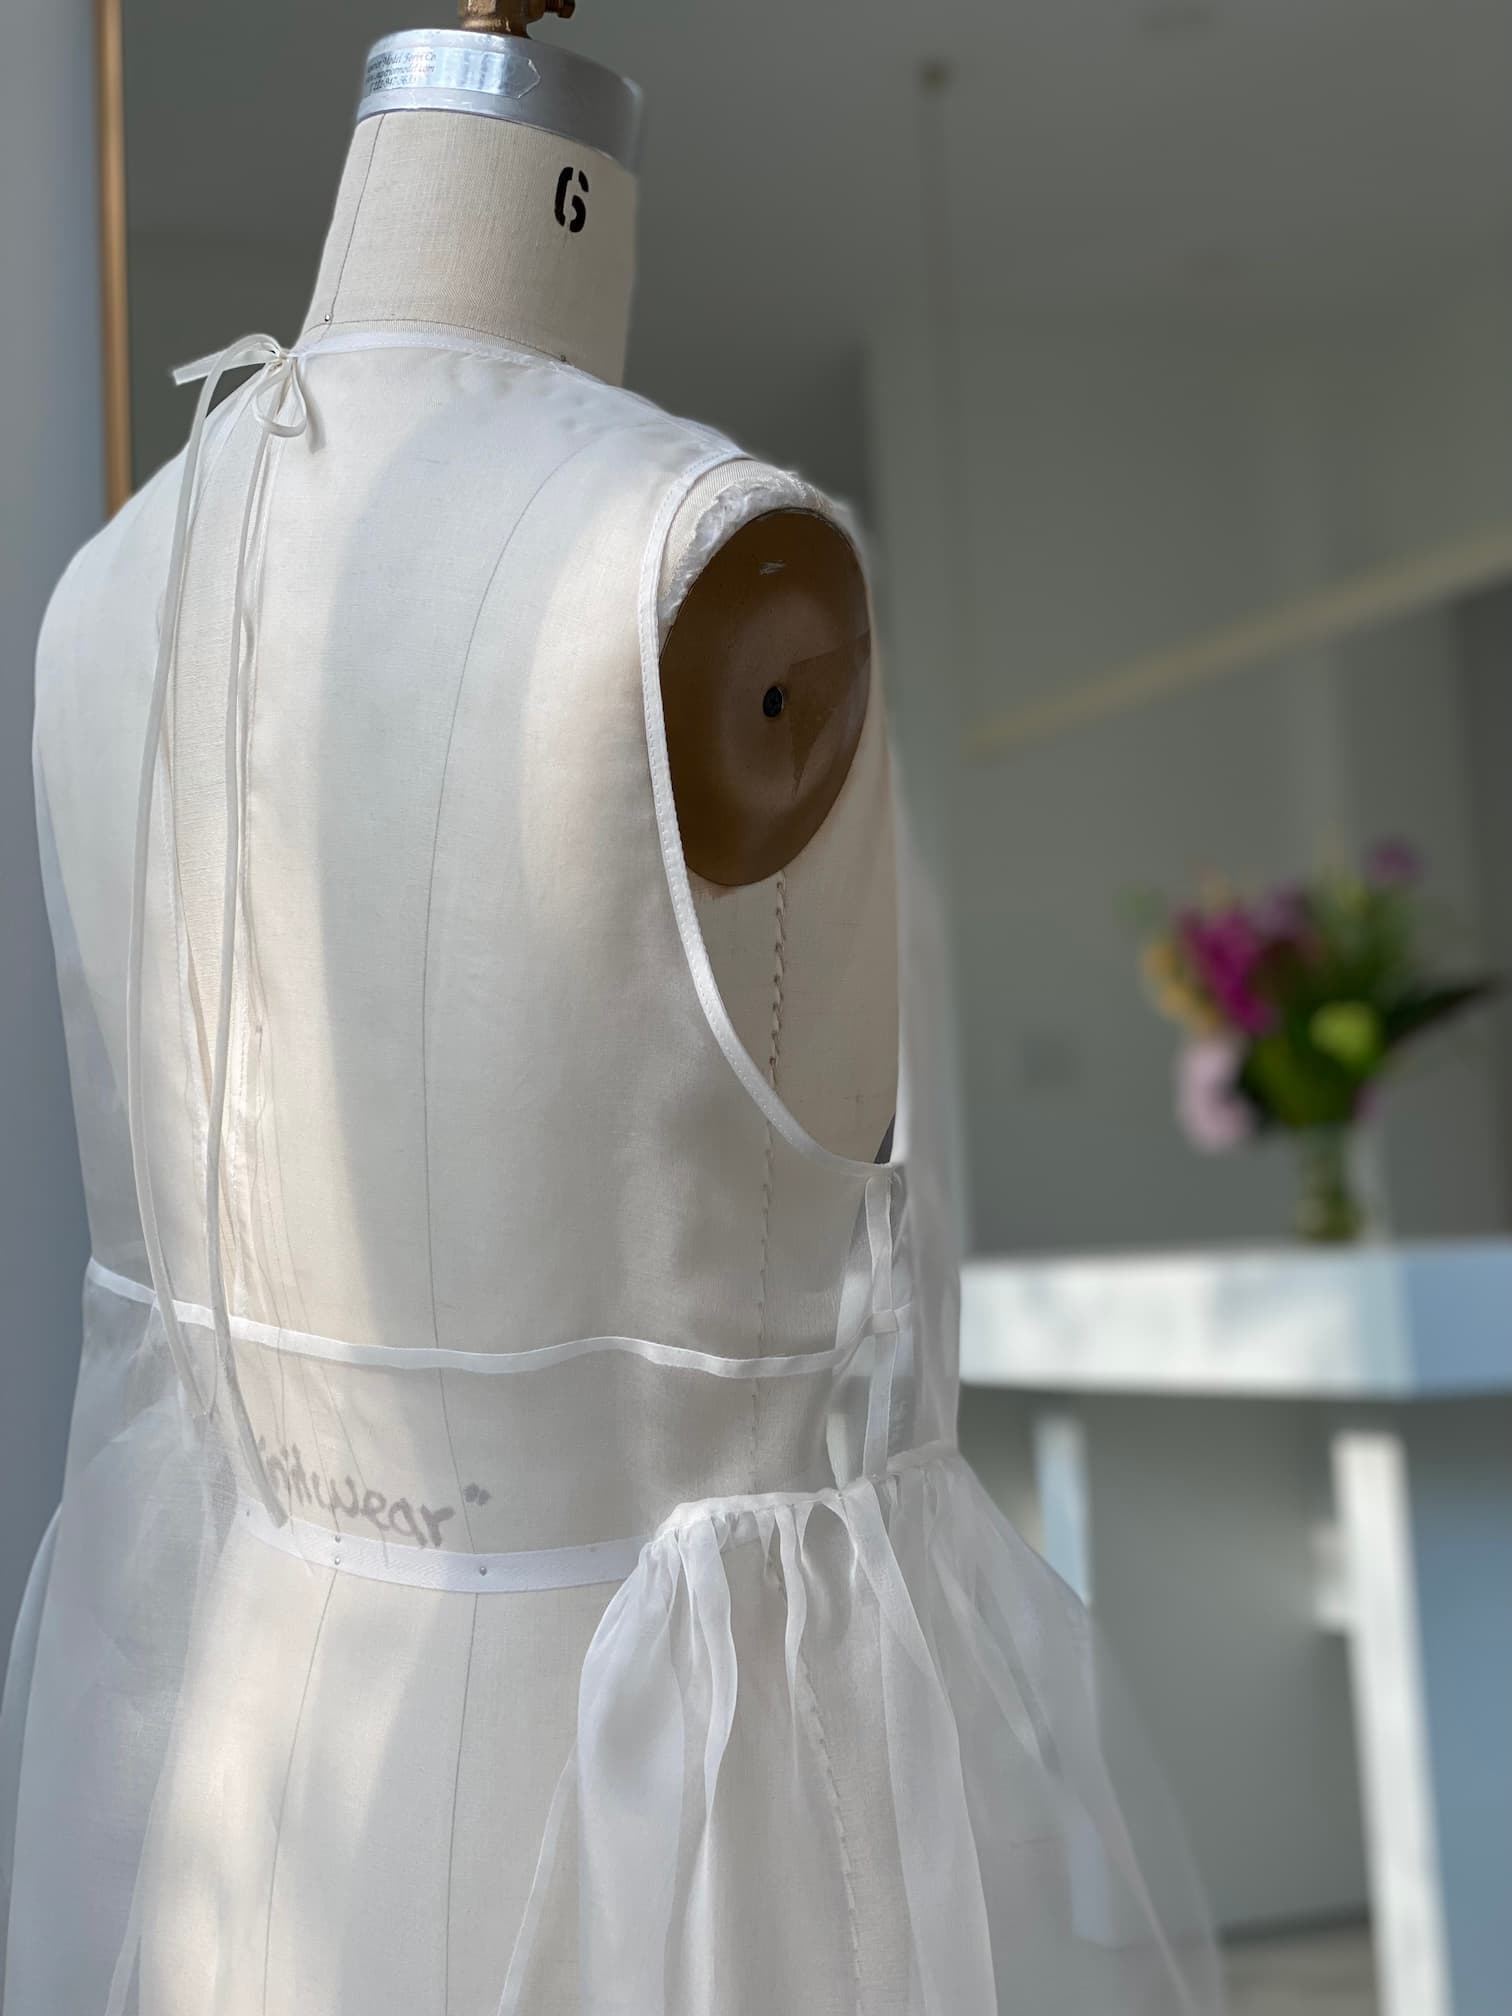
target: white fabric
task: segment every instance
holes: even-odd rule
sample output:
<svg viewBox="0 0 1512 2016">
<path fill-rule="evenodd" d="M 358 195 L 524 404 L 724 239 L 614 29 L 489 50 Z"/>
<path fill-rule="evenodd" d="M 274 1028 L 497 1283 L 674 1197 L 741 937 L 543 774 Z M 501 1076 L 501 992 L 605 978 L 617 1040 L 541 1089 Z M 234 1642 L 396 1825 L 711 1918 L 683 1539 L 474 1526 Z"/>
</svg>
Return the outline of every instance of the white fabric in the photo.
<svg viewBox="0 0 1512 2016">
<path fill-rule="evenodd" d="M 744 1381 L 801 1374 L 812 1376 L 836 1373 L 849 1363 L 862 1339 L 861 1325 L 843 1327 L 841 1341 L 826 1351 L 744 1360 L 628 1337 L 580 1338 L 504 1354 L 439 1348 L 374 1345 L 346 1339 L 329 1338 L 231 1316 L 227 1323 L 233 1339 L 323 1362 L 397 1371 L 459 1371 L 487 1377 L 520 1375 L 566 1364 L 576 1359 L 605 1353 L 624 1354 L 665 1368 L 694 1370 L 708 1376 Z M 159 1299 L 150 1288 L 90 1261 L 86 1278 L 115 1294 L 154 1307 Z M 213 1327 L 213 1312 L 201 1306 L 177 1300 L 174 1304 L 179 1326 Z M 900 1317 L 909 1313 L 906 1307 L 895 1312 Z"/>
<path fill-rule="evenodd" d="M 58 1513 L 54 1511 L 34 1556 L 16 1621 L 0 1704 L 0 1900 L 9 1900 L 13 1883 L 14 1830 L 29 1702 L 34 1679 L 41 1618 L 57 1537 Z M 4 1978 L 8 1913 L 0 1916 L 0 1983 Z"/>
<path fill-rule="evenodd" d="M 401 1547 L 292 1517 L 272 1518 L 262 1503 L 248 1499 L 239 1508 L 240 1521 L 253 1537 L 313 1566 L 337 1568 L 373 1580 L 474 1595 L 506 1595 L 532 1590 L 571 1588 L 621 1582 L 632 1572 L 646 1543 L 646 1536 L 567 1547 L 485 1554 Z"/>
<path fill-rule="evenodd" d="M 4 1716 L 18 1743 L 6 2016 L 495 2016 L 771 2016 L 1206 2011 L 1218 1996 L 1199 1895 L 1157 1799 L 1120 1806 L 1126 1752 L 1082 1610 L 988 1506 L 954 1451 L 957 1277 L 928 1064 L 936 957 L 929 901 L 901 876 L 904 1056 L 895 1160 L 883 1167 L 835 1154 L 806 1131 L 738 1041 L 707 954 L 676 830 L 656 676 L 669 528 L 706 471 L 750 472 L 728 444 L 581 375 L 455 332 L 345 336 L 289 354 L 263 338 L 231 350 L 259 373 L 213 413 L 203 398 L 190 450 L 79 556 L 52 604 L 38 657 L 38 802 L 94 1242 L 68 1478 L 32 1647 L 22 1644 Z"/>
<path fill-rule="evenodd" d="M 700 514 L 687 539 L 663 569 L 657 604 L 658 633 L 662 644 L 689 591 L 712 559 L 742 527 L 765 513 L 796 510 L 837 519 L 837 508 L 812 486 L 788 472 L 758 471 L 745 483 L 726 483 Z M 856 527 L 845 518 L 845 530 L 857 541 Z"/>
</svg>

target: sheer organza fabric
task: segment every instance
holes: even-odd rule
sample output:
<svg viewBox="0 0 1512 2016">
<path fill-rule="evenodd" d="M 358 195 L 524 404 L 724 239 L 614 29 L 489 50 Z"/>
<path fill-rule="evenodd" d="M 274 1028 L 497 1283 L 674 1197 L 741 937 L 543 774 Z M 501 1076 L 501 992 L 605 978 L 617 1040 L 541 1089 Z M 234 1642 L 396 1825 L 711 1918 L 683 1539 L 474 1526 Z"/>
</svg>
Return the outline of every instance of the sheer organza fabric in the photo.
<svg viewBox="0 0 1512 2016">
<path fill-rule="evenodd" d="M 937 913 L 908 857 L 900 865 L 904 1054 L 896 1159 L 881 1168 L 834 1157 L 806 1135 L 735 1037 L 704 950 L 672 804 L 656 667 L 680 499 L 736 451 L 604 386 L 456 332 L 380 332 L 290 354 L 253 346 L 260 373 L 206 424 L 198 470 L 168 471 L 77 564 L 44 634 L 38 740 L 45 862 L 94 1234 L 68 1477 L 6 1684 L 0 1781 L 13 1798 L 6 2016 L 704 2016 L 1150 2015 L 1217 2009 L 1218 1977 L 1198 1886 L 1084 1611 L 987 1502 L 954 1448 L 957 1286 L 937 1058 Z M 121 840 L 142 806 L 118 749 L 149 727 L 153 662 L 167 672 L 139 878 L 141 1131 L 134 1174 L 125 1085 L 132 1045 Z M 571 766 L 583 819 L 543 834 L 529 817 L 541 764 Z M 163 1250 L 142 1236 L 143 1140 Z M 584 746 L 585 697 L 621 711 Z"/>
<path fill-rule="evenodd" d="M 1005 1522 L 951 1447 L 908 1451 L 846 1485 L 688 1501 L 644 1539 L 550 1551 L 441 1549 L 455 1510 L 366 1482 L 405 1471 L 355 1457 L 322 1473 L 310 1451 L 331 1446 L 302 1399 L 288 1410 L 275 1476 L 299 1514 L 275 1539 L 214 1435 L 191 1422 L 154 1313 L 91 1279 L 91 1340 L 37 1663 L 51 1684 L 30 1696 L 6 2008 L 99 2011 L 457 2008 L 482 2011 L 767 2012 L 1186 2012 L 1221 2006 L 1207 1924 L 1174 1821 L 1084 1609 Z M 424 1415 L 444 1375 L 454 1408 L 487 1417 L 561 1374 L 363 1373 L 415 1388 L 393 1417 Z M 508 1807 L 508 1852 L 486 1865 L 456 1866 L 457 1798 Z M 460 1705 L 469 1690 L 530 1743 L 493 1745 Z M 814 1472 L 825 1466 L 824 1407 L 803 1401 Z M 331 1366 L 297 1360 L 282 1367 L 294 1388 L 315 1375 L 321 1410 Z M 261 1740 L 228 1748 L 225 1731 L 252 1723 Z M 76 1936 L 55 1937 L 70 1897 Z M 214 1337 L 193 1328 L 208 1372 Z M 339 1720 L 340 1745 L 314 1737 Z"/>
</svg>

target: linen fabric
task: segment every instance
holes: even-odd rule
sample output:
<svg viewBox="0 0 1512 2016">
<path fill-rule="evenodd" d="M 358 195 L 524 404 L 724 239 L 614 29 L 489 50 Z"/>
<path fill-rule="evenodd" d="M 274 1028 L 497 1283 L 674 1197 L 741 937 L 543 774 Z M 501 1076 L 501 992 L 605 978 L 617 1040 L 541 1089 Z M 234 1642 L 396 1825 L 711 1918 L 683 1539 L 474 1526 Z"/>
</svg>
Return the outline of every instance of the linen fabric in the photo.
<svg viewBox="0 0 1512 2016">
<path fill-rule="evenodd" d="M 0 1719 L 0 1792 L 12 1800 L 5 2016 L 695 2016 L 990 2016 L 1213 2010 L 1218 1979 L 1198 1888 L 1078 1604 L 989 1504 L 955 1451 L 957 1277 L 931 1062 L 942 961 L 932 904 L 901 862 L 902 1073 L 895 1154 L 881 1166 L 834 1155 L 802 1129 L 736 1035 L 715 980 L 677 835 L 656 666 L 680 586 L 668 537 L 689 494 L 732 531 L 730 495 L 814 497 L 718 438 L 577 372 L 455 330 L 348 332 L 290 353 L 258 338 L 211 366 L 191 445 L 76 559 L 52 603 L 39 652 L 37 770 L 43 849 L 94 1246 L 64 1501 L 34 1576 Z M 228 360 L 258 367 L 213 413 L 207 397 Z"/>
</svg>

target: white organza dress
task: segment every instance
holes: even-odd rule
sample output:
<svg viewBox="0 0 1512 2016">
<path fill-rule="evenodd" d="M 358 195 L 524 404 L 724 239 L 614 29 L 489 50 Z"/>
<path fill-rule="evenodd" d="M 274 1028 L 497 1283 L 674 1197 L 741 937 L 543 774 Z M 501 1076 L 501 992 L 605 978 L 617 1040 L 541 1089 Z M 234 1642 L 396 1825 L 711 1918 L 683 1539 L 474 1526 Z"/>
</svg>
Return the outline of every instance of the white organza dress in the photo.
<svg viewBox="0 0 1512 2016">
<path fill-rule="evenodd" d="M 730 444 L 574 371 L 454 330 L 386 328 L 243 352 L 258 368 L 70 568 L 49 612 L 39 659 L 37 772 L 48 882 L 94 1243 L 67 1482 L 15 1642 L 0 1748 L 11 1869 L 4 2016 L 1163 2016 L 1218 2006 L 1217 1974 L 1198 1893 L 1155 1790 L 1147 1800 L 1084 1612 L 990 1505 L 955 1451 L 957 1281 L 927 1067 L 937 952 L 915 880 L 902 875 L 903 1074 L 895 1160 L 843 1160 L 806 1135 L 738 1041 L 715 982 L 679 842 L 661 711 L 658 652 L 684 576 L 668 537 L 694 484 L 712 499 L 702 549 L 737 520 L 723 486 L 771 499 Z M 871 706 L 871 777 L 887 778 L 881 706 Z"/>
</svg>

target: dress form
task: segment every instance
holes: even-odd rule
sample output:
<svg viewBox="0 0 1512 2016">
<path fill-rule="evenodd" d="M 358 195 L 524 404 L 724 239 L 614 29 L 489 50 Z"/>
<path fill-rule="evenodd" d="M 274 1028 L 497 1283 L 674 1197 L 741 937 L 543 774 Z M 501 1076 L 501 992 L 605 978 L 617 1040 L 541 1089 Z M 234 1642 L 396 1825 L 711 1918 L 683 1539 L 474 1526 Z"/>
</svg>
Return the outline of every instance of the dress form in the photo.
<svg viewBox="0 0 1512 2016">
<path fill-rule="evenodd" d="M 344 202 L 309 345 L 242 337 L 211 362 L 188 446 L 75 559 L 52 601 L 39 645 L 36 750 L 44 860 L 94 1239 L 64 1501 L 43 1553 L 45 1593 L 19 1734 L 4 2003 L 11 2015 L 524 2016 L 987 2012 L 1012 1982 L 1036 2008 L 1209 2010 L 1222 2006 L 1180 1846 L 1143 1880 L 1099 1760 L 1105 1687 L 1078 1603 L 994 1513 L 956 1448 L 958 1277 L 930 1099 L 930 906 L 903 902 L 909 1004 L 900 1150 L 887 1166 L 825 1152 L 813 1116 L 889 1020 L 877 919 L 892 910 L 880 701 L 855 704 L 869 645 L 865 598 L 830 592 L 855 563 L 823 499 L 718 436 L 491 332 L 486 235 L 448 246 L 443 181 L 386 298 L 364 232 L 365 197 L 390 181 L 380 136 Z M 566 234 L 603 175 L 569 160 L 544 193 Z M 226 371 L 257 368 L 205 424 Z M 683 825 L 706 866 L 695 894 Z"/>
<path fill-rule="evenodd" d="M 674 779 L 699 916 L 734 1027 L 801 1122 L 830 1149 L 863 1159 L 878 1152 L 896 1099 L 897 999 L 891 807 L 880 684 L 874 677 L 865 586 L 853 547 L 826 519 L 800 508 L 799 486 L 752 463 L 737 482 L 713 478 L 687 498 L 668 542 L 673 584 L 661 667 Z M 376 48 L 303 335 L 375 323 L 470 330 L 554 357 L 614 384 L 623 381 L 633 286 L 636 206 L 634 88 L 563 50 L 475 32 L 393 36 Z M 417 48 L 434 78 L 455 77 L 475 50 L 507 66 L 497 94 L 413 84 Z M 475 24 L 501 28 L 523 10 L 476 0 Z M 510 97 L 506 69 L 524 61 L 542 81 Z M 725 514 L 711 543 L 710 510 Z"/>
</svg>

